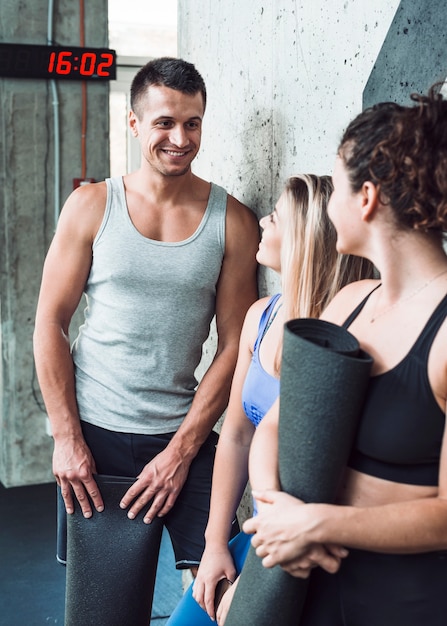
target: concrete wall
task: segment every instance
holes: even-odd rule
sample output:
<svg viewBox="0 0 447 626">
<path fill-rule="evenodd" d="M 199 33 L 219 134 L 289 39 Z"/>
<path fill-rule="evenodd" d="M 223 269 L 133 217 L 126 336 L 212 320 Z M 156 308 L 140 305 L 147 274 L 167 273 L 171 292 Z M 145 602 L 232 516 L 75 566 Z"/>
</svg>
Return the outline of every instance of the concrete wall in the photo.
<svg viewBox="0 0 447 626">
<path fill-rule="evenodd" d="M 260 215 L 269 212 L 281 191 L 285 178 L 296 172 L 330 173 L 338 141 L 345 126 L 361 109 L 366 85 L 372 75 L 368 90 L 368 104 L 381 99 L 408 100 L 408 94 L 418 88 L 427 89 L 433 82 L 446 77 L 447 55 L 445 40 L 447 29 L 447 0 L 401 0 L 273 0 L 241 2 L 237 0 L 179 0 L 179 55 L 195 63 L 204 76 L 208 87 L 209 103 L 205 118 L 203 142 L 195 170 L 198 174 L 221 183 Z M 275 277 L 261 275 L 261 291 L 269 291 L 278 283 Z"/>
<path fill-rule="evenodd" d="M 0 233 L 0 347 L 0 480 L 6 487 L 52 480 L 51 467 L 52 442 L 46 431 L 46 418 L 35 376 L 32 351 L 32 340 L 35 310 L 43 261 L 54 230 L 55 216 L 55 143 L 54 139 L 55 95 L 49 80 L 0 78 L 0 198 L 2 219 Z M 81 176 L 81 82 L 58 81 L 56 88 L 60 126 L 60 183 L 57 187 L 61 204 L 73 187 L 72 179 Z M 48 26 L 48 2 L 41 0 L 2 0 L 0 15 L 0 42 L 46 45 Z M 88 108 L 86 146 L 87 160 L 87 176 L 102 180 L 108 173 L 108 83 L 94 84 L 89 83 L 87 89 Z M 79 2 L 60 0 L 55 5 L 53 16 L 53 40 L 59 44 L 77 46 L 80 42 Z M 107 0 L 89 0 L 85 9 L 85 44 L 94 47 L 108 47 Z"/>
<path fill-rule="evenodd" d="M 238 0 L 179 0 L 179 31 L 178 55 L 194 63 L 204 76 L 208 90 L 208 106 L 205 118 L 203 143 L 195 168 L 199 175 L 220 183 L 261 216 L 271 211 L 287 177 L 297 172 L 331 173 L 338 141 L 345 126 L 362 109 L 362 105 L 387 99 L 408 103 L 410 92 L 420 89 L 424 91 L 437 80 L 444 80 L 447 74 L 447 48 L 444 43 L 447 30 L 447 0 L 401 0 L 271 0 L 242 2 Z M 271 293 L 278 289 L 278 277 L 268 270 L 260 270 L 260 294 Z M 249 512 L 249 497 L 241 509 L 242 517 Z"/>
</svg>

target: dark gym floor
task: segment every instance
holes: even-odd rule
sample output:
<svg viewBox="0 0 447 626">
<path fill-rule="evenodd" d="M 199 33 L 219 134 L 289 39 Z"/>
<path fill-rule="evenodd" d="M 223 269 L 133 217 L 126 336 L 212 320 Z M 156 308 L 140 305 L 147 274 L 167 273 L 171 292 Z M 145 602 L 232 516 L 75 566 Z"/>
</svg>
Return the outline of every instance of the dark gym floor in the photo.
<svg viewBox="0 0 447 626">
<path fill-rule="evenodd" d="M 56 490 L 55 483 L 6 489 L 0 484 L 0 626 L 46 626 L 55 624 L 64 626 L 65 567 L 56 562 Z M 151 626 L 163 626 L 182 595 L 182 580 L 181 573 L 175 569 L 173 554 L 168 534 L 163 534 L 152 612 Z"/>
</svg>

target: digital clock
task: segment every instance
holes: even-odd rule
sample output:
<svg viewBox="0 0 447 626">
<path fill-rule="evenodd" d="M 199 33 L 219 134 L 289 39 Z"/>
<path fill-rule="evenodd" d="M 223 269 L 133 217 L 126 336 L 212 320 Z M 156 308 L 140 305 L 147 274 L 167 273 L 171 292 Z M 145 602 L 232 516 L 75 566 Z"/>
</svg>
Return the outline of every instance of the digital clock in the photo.
<svg viewBox="0 0 447 626">
<path fill-rule="evenodd" d="M 12 78 L 68 79 L 73 80 L 92 80 L 96 81 L 116 79 L 116 51 L 104 48 L 94 48 L 63 46 L 52 46 L 25 44 L 0 43 L 0 76 Z"/>
</svg>

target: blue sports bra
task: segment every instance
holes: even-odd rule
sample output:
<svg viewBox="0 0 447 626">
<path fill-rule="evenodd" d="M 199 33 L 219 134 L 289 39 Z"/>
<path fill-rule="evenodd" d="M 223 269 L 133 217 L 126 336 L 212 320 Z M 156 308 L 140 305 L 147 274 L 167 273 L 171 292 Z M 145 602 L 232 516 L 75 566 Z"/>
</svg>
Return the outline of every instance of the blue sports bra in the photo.
<svg viewBox="0 0 447 626">
<path fill-rule="evenodd" d="M 260 363 L 259 354 L 260 345 L 268 327 L 273 312 L 276 304 L 281 294 L 275 294 L 269 301 L 261 317 L 259 324 L 258 333 L 254 346 L 252 358 L 244 383 L 242 391 L 242 402 L 244 411 L 250 421 L 256 426 L 258 425 L 266 413 L 272 406 L 279 394 L 279 380 L 266 372 Z"/>
<path fill-rule="evenodd" d="M 429 353 L 435 337 L 447 314 L 447 294 L 438 305 L 407 355 L 392 369 L 376 376 L 371 377 L 353 451 L 348 465 L 352 468 L 367 474 L 395 482 L 418 485 L 437 486 L 441 448 L 445 425 L 445 416 L 435 399 L 428 377 L 427 368 Z M 357 307 L 342 326 L 348 328 L 361 311 L 372 292 Z"/>
</svg>

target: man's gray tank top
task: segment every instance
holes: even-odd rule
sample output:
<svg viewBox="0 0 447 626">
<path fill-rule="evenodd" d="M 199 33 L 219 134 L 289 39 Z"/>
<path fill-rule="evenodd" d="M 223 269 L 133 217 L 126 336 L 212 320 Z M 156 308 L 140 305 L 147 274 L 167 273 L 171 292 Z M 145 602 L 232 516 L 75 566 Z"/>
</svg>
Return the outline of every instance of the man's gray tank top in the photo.
<svg viewBox="0 0 447 626">
<path fill-rule="evenodd" d="M 197 383 L 194 373 L 202 354 L 202 345 L 208 335 L 215 308 L 215 296 L 224 254 L 227 193 L 220 187 L 212 183 L 207 207 L 197 231 L 185 241 L 172 243 L 147 239 L 135 228 L 128 213 L 122 177 L 107 179 L 107 200 L 104 218 L 93 243 L 93 262 L 85 289 L 86 300 L 85 319 L 72 348 L 75 371 L 76 394 L 81 420 L 113 431 L 149 434 L 158 434 L 176 431 L 189 410 Z"/>
</svg>

